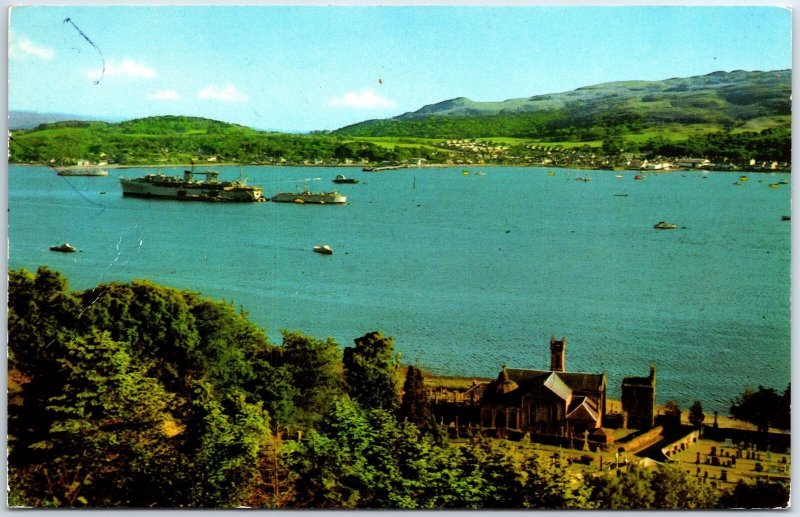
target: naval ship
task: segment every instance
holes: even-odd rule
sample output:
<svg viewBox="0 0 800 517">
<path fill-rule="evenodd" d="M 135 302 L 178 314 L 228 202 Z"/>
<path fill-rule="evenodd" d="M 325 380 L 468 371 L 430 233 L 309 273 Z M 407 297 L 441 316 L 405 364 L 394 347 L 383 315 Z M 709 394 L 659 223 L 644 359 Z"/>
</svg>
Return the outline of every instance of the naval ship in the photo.
<svg viewBox="0 0 800 517">
<path fill-rule="evenodd" d="M 197 172 L 185 169 L 183 178 L 161 174 L 149 174 L 140 178 L 128 179 L 120 177 L 123 196 L 169 199 L 193 201 L 238 202 L 266 202 L 262 187 L 256 186 L 248 186 L 243 179 L 235 181 L 218 181 L 219 171 L 211 171 Z M 194 175 L 206 175 L 206 180 L 195 180 Z"/>
</svg>

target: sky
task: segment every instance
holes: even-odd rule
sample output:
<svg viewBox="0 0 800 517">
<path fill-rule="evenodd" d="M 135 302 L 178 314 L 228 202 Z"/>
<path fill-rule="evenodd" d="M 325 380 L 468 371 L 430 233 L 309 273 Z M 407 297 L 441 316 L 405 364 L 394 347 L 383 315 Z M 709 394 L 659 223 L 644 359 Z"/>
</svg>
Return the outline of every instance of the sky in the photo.
<svg viewBox="0 0 800 517">
<path fill-rule="evenodd" d="M 75 114 L 115 120 L 158 115 L 200 116 L 262 129 L 296 132 L 331 130 L 368 119 L 388 118 L 455 97 L 494 101 L 567 91 L 584 86 L 620 80 L 657 80 L 707 74 L 715 71 L 791 69 L 791 11 L 776 6 L 666 6 L 402 6 L 78 6 L 15 6 L 10 12 L 8 62 L 8 109 Z"/>
</svg>

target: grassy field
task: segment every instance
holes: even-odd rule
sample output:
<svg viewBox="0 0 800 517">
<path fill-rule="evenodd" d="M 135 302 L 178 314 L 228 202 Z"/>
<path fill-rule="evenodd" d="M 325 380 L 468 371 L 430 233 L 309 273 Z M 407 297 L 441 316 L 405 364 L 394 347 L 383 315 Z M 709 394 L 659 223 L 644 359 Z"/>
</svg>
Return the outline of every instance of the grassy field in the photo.
<svg viewBox="0 0 800 517">
<path fill-rule="evenodd" d="M 751 131 L 757 132 L 774 127 L 787 126 L 791 126 L 791 116 L 785 116 L 763 117 L 752 119 L 744 123 L 743 125 L 732 130 L 733 134 Z"/>
<path fill-rule="evenodd" d="M 436 144 L 446 140 L 442 139 L 413 138 L 407 137 L 348 137 L 341 140 L 346 143 L 368 142 L 378 146 L 390 149 L 396 147 L 417 148 L 440 149 Z"/>
</svg>

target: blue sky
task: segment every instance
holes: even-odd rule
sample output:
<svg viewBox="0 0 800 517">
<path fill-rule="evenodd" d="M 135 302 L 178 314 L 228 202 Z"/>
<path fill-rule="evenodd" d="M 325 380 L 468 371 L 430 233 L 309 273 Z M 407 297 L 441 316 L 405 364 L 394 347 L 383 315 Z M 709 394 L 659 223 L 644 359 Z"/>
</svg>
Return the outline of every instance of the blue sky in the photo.
<svg viewBox="0 0 800 517">
<path fill-rule="evenodd" d="M 297 131 L 332 129 L 371 118 L 386 118 L 461 95 L 477 101 L 494 101 L 565 91 L 598 83 L 622 80 L 656 80 L 721 71 L 791 69 L 791 13 L 785 9 L 771 6 L 745 7 L 437 6 L 378 7 L 354 6 L 313 7 L 309 6 L 111 6 L 16 7 L 11 12 L 9 36 L 9 109 L 126 118 L 165 114 L 201 116 L 266 129 Z"/>
</svg>

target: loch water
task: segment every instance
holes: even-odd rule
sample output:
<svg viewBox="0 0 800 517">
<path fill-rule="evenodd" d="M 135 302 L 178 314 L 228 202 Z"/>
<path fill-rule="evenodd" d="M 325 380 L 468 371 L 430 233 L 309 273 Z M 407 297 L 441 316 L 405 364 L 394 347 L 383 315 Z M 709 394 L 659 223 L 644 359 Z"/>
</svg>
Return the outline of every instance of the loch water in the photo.
<svg viewBox="0 0 800 517">
<path fill-rule="evenodd" d="M 111 169 L 107 177 L 58 177 L 50 167 L 11 166 L 8 179 L 9 267 L 35 270 L 42 263 L 65 274 L 73 290 L 89 289 L 99 283 L 140 278 L 226 300 L 244 308 L 276 344 L 281 342 L 280 329 L 297 330 L 317 338 L 333 337 L 341 346 L 351 346 L 353 339 L 376 329 L 393 338 L 402 360 L 444 375 L 495 377 L 502 366 L 548 369 L 550 336 L 567 337 L 566 365 L 569 371 L 607 372 L 609 397 L 618 398 L 623 377 L 647 375 L 650 364 L 657 366 L 657 401 L 675 400 L 684 408 L 699 399 L 707 410 L 726 413 L 731 401 L 746 386 L 766 385 L 782 391 L 790 381 L 790 222 L 781 219 L 790 213 L 790 184 L 768 187 L 790 175 L 749 173 L 747 182 L 739 182 L 740 173 L 691 171 L 653 174 L 636 181 L 634 171 L 623 172 L 501 167 L 444 168 L 406 169 L 372 173 L 353 168 L 217 167 L 223 180 L 247 176 L 250 184 L 262 185 L 267 196 L 306 185 L 313 191 L 336 190 L 348 196 L 347 205 L 229 204 L 123 198 L 118 179 L 154 172 L 152 168 Z M 53 253 L 48 247 L 67 241 L 80 250 L 72 254 Z M 335 251 L 329 256 L 312 253 L 313 246 L 328 243 Z M 357 178 L 359 184 L 332 184 L 336 174 Z M 659 220 L 678 224 L 676 230 L 654 230 Z M 183 168 L 162 168 L 162 173 L 180 175 Z M 575 181 L 586 174 L 592 181 Z"/>
</svg>

